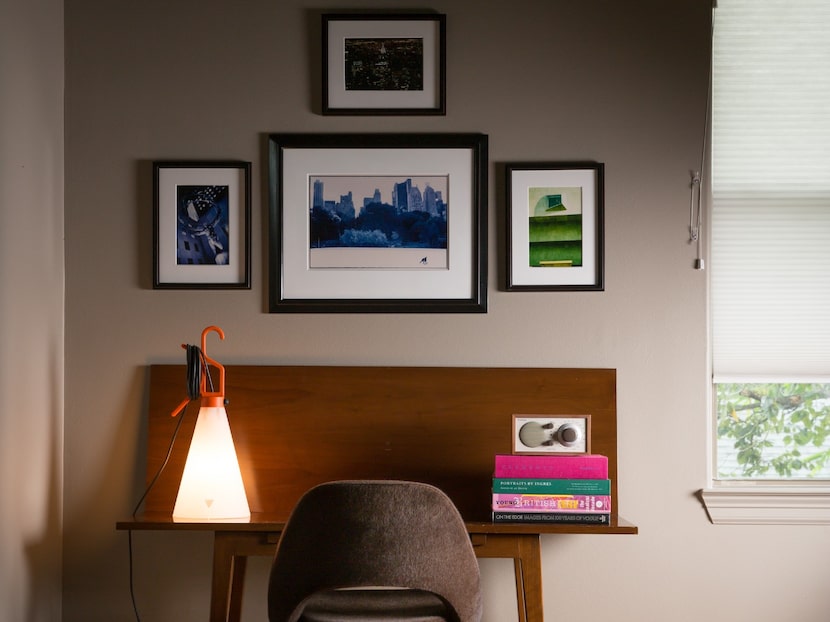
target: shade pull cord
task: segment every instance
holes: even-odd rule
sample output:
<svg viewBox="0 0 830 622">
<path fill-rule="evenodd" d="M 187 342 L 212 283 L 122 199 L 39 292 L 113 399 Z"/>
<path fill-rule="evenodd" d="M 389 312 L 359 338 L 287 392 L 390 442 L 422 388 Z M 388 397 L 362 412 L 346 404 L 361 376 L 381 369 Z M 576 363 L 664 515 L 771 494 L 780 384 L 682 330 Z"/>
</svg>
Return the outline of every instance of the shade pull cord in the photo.
<svg viewBox="0 0 830 622">
<path fill-rule="evenodd" d="M 696 246 L 693 266 L 695 270 L 704 270 L 705 266 L 702 243 L 703 234 L 702 227 L 702 217 L 703 207 L 702 196 L 703 192 L 701 171 L 706 170 L 706 163 L 707 141 L 709 133 L 709 121 L 712 93 L 712 60 L 710 55 L 709 63 L 706 100 L 704 109 L 700 161 L 698 170 L 691 171 L 690 202 L 689 242 Z M 713 48 L 715 15 L 717 6 L 717 0 L 712 0 L 711 9 L 712 9 L 708 43 L 710 52 Z"/>
<path fill-rule="evenodd" d="M 699 171 L 694 171 L 691 173 L 690 196 L 690 203 L 689 210 L 690 214 L 689 231 L 689 242 L 696 244 L 696 256 L 694 264 L 694 268 L 698 270 L 704 269 L 704 260 L 702 256 L 701 228 L 702 224 L 702 202 L 701 175 Z"/>
</svg>

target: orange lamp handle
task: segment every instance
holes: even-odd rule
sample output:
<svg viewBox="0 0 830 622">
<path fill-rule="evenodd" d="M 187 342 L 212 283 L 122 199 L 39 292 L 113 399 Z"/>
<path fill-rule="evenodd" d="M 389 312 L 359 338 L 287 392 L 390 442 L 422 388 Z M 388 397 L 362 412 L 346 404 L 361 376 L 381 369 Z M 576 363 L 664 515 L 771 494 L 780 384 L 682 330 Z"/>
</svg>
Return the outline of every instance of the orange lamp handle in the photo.
<svg viewBox="0 0 830 622">
<path fill-rule="evenodd" d="M 201 348 L 206 362 L 216 367 L 219 371 L 218 391 L 208 393 L 206 390 L 206 374 L 202 376 L 200 389 L 202 398 L 220 398 L 224 399 L 225 391 L 225 370 L 224 366 L 208 356 L 206 352 L 206 337 L 211 332 L 216 332 L 222 341 L 225 338 L 223 330 L 217 326 L 209 326 L 203 330 L 201 338 Z"/>
<path fill-rule="evenodd" d="M 225 389 L 225 367 L 217 361 L 207 356 L 206 351 L 206 337 L 211 332 L 216 332 L 219 336 L 221 340 L 224 340 L 224 333 L 222 329 L 217 326 L 209 326 L 203 330 L 201 337 L 201 350 L 205 363 L 214 366 L 219 370 L 218 391 L 208 392 L 206 384 L 207 373 L 201 375 L 199 391 L 200 391 L 202 406 L 222 406 L 224 403 Z M 182 401 L 174 410 L 170 415 L 175 418 L 187 405 L 190 400 L 189 398 Z M 188 348 L 187 344 L 182 344 L 182 348 Z"/>
</svg>

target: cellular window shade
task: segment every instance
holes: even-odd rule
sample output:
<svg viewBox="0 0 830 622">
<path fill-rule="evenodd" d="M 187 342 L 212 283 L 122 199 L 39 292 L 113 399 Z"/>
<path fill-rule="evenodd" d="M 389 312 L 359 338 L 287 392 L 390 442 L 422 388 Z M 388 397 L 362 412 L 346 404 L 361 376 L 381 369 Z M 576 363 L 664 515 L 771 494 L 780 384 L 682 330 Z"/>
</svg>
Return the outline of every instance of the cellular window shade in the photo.
<svg viewBox="0 0 830 622">
<path fill-rule="evenodd" d="M 719 0 L 714 15 L 712 113 L 711 285 L 714 381 L 744 376 L 764 377 L 764 382 L 830 375 L 830 0 Z"/>
</svg>

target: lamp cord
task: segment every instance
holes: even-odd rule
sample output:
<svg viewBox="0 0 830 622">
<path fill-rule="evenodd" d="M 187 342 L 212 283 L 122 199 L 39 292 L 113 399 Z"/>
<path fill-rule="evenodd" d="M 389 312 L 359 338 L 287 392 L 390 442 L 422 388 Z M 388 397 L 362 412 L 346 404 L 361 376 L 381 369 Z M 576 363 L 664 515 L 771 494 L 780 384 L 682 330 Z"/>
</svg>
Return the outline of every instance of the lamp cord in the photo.
<svg viewBox="0 0 830 622">
<path fill-rule="evenodd" d="M 179 417 L 170 440 L 164 460 L 144 491 L 133 510 L 132 516 L 134 520 L 141 506 L 168 464 L 181 426 L 185 418 L 188 406 L 194 401 L 201 397 L 201 376 L 203 369 L 206 376 L 206 382 L 212 392 L 213 386 L 208 365 L 203 352 L 198 346 L 187 344 L 185 348 L 187 365 L 186 378 L 187 390 L 189 401 Z M 130 597 L 136 621 L 140 622 L 140 616 L 136 602 L 134 586 L 134 572 L 132 538 L 132 530 L 128 530 L 129 583 Z"/>
<path fill-rule="evenodd" d="M 214 389 L 208 363 L 203 351 L 197 346 L 189 344 L 185 346 L 187 353 L 187 387 L 188 397 L 192 400 L 198 399 L 201 395 L 201 384 L 202 372 L 206 377 L 206 383 L 212 393 Z"/>
<path fill-rule="evenodd" d="M 139 509 L 167 465 L 172 454 L 172 451 L 182 423 L 186 416 L 188 407 L 192 401 L 187 404 L 179 417 L 175 427 L 163 462 L 146 488 L 135 507 L 132 514 L 134 520 Z M 134 586 L 134 569 L 132 539 L 132 530 L 128 530 L 129 581 L 130 596 L 136 622 L 140 622 L 140 616 L 136 602 Z"/>
</svg>

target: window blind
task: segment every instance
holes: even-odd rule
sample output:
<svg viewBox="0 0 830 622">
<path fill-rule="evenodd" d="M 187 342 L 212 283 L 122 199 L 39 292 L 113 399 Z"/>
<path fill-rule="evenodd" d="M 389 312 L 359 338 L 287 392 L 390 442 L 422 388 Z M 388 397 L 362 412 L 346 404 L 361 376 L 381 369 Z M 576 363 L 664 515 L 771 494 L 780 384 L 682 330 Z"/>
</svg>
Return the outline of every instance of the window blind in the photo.
<svg viewBox="0 0 830 622">
<path fill-rule="evenodd" d="M 719 0 L 714 15 L 712 105 L 711 246 L 710 250 L 713 365 L 716 382 L 742 377 L 763 377 L 763 382 L 830 376 L 830 2 L 826 0 Z"/>
</svg>

